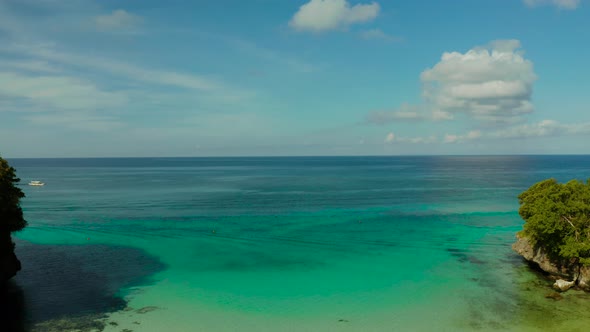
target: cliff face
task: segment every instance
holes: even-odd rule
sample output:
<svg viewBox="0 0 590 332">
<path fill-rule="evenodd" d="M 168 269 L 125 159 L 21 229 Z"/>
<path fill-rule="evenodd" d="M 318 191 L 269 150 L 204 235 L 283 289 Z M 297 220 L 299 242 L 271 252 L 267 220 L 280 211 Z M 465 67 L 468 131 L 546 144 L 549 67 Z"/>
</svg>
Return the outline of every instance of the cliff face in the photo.
<svg viewBox="0 0 590 332">
<path fill-rule="evenodd" d="M 517 242 L 513 244 L 512 249 L 528 261 L 536 264 L 541 269 L 549 274 L 569 279 L 575 282 L 577 286 L 587 291 L 590 291 L 590 267 L 582 265 L 578 263 L 565 260 L 559 261 L 551 260 L 545 251 L 541 248 L 536 248 L 532 246 L 529 240 L 525 237 L 517 236 Z"/>
<path fill-rule="evenodd" d="M 1 285 L 11 278 L 15 276 L 17 272 L 21 270 L 21 264 L 14 252 L 14 245 L 11 238 L 10 232 L 0 232 L 0 285 Z"/>
</svg>

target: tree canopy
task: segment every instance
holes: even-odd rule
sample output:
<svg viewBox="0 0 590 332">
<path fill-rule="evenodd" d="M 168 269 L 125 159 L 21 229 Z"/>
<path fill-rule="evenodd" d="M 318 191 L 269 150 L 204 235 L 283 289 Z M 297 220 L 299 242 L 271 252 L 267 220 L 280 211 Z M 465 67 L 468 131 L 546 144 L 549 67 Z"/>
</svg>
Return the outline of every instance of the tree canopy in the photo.
<svg viewBox="0 0 590 332">
<path fill-rule="evenodd" d="M 518 196 L 520 204 L 519 214 L 525 221 L 524 228 L 522 232 L 535 246 L 543 248 L 551 257 L 558 259 L 564 259 L 577 261 L 585 265 L 590 265 L 590 180 L 585 183 L 574 179 L 564 184 L 558 182 L 554 179 L 548 179 L 535 184 Z"/>
<path fill-rule="evenodd" d="M 8 164 L 6 160 L 0 157 L 0 231 L 5 231 L 12 232 L 21 230 L 26 226 L 26 222 L 23 217 L 23 212 L 20 206 L 20 199 L 25 196 L 21 189 L 15 185 L 21 180 L 16 177 L 16 170 Z"/>
</svg>

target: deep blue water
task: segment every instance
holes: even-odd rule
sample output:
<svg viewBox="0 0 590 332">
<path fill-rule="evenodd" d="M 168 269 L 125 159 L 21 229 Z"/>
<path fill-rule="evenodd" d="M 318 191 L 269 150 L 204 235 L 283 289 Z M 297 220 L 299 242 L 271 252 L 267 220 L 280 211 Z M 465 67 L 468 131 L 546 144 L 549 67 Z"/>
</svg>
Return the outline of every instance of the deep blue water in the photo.
<svg viewBox="0 0 590 332">
<path fill-rule="evenodd" d="M 439 156 L 435 157 L 295 157 L 273 158 L 124 158 L 102 159 L 10 159 L 25 183 L 32 179 L 43 179 L 48 185 L 40 190 L 25 187 L 31 200 L 24 202 L 25 207 L 33 209 L 36 196 L 50 194 L 43 198 L 56 200 L 77 195 L 70 208 L 77 209 L 99 208 L 124 195 L 126 209 L 144 210 L 148 214 L 154 213 L 151 209 L 161 204 L 178 210 L 178 216 L 185 216 L 189 207 L 191 215 L 226 215 L 234 213 L 264 214 L 269 213 L 290 213 L 294 211 L 314 211 L 322 209 L 352 209 L 378 207 L 390 208 L 397 205 L 418 204 L 444 204 L 454 202 L 484 202 L 492 199 L 514 205 L 516 195 L 537 181 L 550 177 L 564 181 L 574 178 L 584 179 L 589 176 L 590 156 Z"/>
</svg>

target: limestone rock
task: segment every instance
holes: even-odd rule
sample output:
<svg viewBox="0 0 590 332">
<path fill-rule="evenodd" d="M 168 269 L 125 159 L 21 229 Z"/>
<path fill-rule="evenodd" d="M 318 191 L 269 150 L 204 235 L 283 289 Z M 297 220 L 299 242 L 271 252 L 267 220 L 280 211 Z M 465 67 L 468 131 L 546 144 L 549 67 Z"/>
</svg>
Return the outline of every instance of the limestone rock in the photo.
<svg viewBox="0 0 590 332">
<path fill-rule="evenodd" d="M 564 292 L 566 291 L 575 285 L 575 281 L 567 281 L 562 279 L 558 279 L 553 285 L 554 288 L 559 291 Z"/>
<path fill-rule="evenodd" d="M 542 248 L 534 248 L 530 242 L 526 237 L 517 236 L 517 242 L 513 244 L 512 249 L 527 260 L 527 261 L 535 263 L 544 271 L 551 274 L 574 279 L 573 271 L 569 270 L 569 265 L 565 262 L 554 262 L 550 260 L 548 256 Z"/>
<path fill-rule="evenodd" d="M 555 286 L 561 281 L 561 285 L 565 285 L 564 283 L 571 283 L 568 289 L 576 285 L 581 289 L 588 291 L 590 291 L 590 266 L 584 266 L 573 260 L 571 261 L 564 260 L 560 261 L 551 260 L 546 252 L 541 248 L 535 248 L 526 237 L 517 236 L 517 242 L 513 244 L 512 249 L 528 261 L 537 265 L 542 270 L 557 278 L 565 278 L 573 281 L 569 282 L 562 280 L 557 280 L 554 287 L 561 290 L 561 287 Z"/>
<path fill-rule="evenodd" d="M 556 301 L 562 300 L 563 298 L 561 294 L 557 292 L 553 292 L 548 294 L 544 297 L 547 298 L 552 299 Z"/>
</svg>

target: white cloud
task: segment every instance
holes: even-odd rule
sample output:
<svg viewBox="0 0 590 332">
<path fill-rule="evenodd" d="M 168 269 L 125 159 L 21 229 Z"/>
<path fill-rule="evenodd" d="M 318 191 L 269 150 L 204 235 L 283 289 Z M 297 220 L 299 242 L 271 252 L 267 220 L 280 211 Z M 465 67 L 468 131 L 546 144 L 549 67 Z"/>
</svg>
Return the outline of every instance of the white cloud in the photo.
<svg viewBox="0 0 590 332">
<path fill-rule="evenodd" d="M 115 10 L 110 14 L 104 15 L 100 15 L 95 18 L 95 23 L 98 29 L 102 30 L 115 31 L 128 31 L 133 30 L 143 22 L 143 19 L 139 16 L 127 12 L 127 11 L 120 9 Z"/>
<path fill-rule="evenodd" d="M 444 143 L 460 143 L 462 142 L 475 140 L 481 137 L 482 137 L 482 135 L 481 131 L 477 130 L 473 130 L 463 135 L 447 134 L 446 134 L 443 140 Z"/>
<path fill-rule="evenodd" d="M 359 34 L 360 37 L 366 40 L 380 40 L 390 42 L 401 41 L 402 39 L 400 38 L 386 33 L 381 30 L 376 28 L 377 29 L 372 29 L 361 31 Z"/>
<path fill-rule="evenodd" d="M 426 137 L 399 137 L 397 141 L 401 142 L 405 142 L 415 144 L 429 144 L 434 143 L 438 141 L 436 137 L 437 136 L 428 136 Z"/>
<path fill-rule="evenodd" d="M 520 138 L 541 137 L 578 135 L 585 135 L 590 134 L 590 122 L 585 122 L 573 124 L 562 124 L 554 120 L 543 120 L 535 123 L 519 125 L 506 128 L 492 132 L 489 136 L 493 138 Z"/>
<path fill-rule="evenodd" d="M 358 4 L 351 6 L 347 0 L 310 0 L 309 2 L 301 6 L 288 24 L 294 29 L 301 31 L 309 31 L 318 32 L 339 29 L 344 29 L 353 24 L 367 22 L 376 18 L 380 10 L 379 4 L 375 2 L 368 4 Z"/>
<path fill-rule="evenodd" d="M 404 103 L 398 108 L 393 110 L 373 111 L 366 115 L 365 123 L 381 125 L 389 123 L 404 122 L 436 121 L 440 121 L 449 120 L 453 118 L 452 114 L 438 110 L 429 112 L 427 108 L 422 105 L 421 106 Z"/>
<path fill-rule="evenodd" d="M 423 144 L 429 144 L 437 142 L 437 139 L 435 135 L 424 137 L 404 137 L 396 136 L 392 131 L 385 136 L 384 143 L 400 143 Z"/>
<path fill-rule="evenodd" d="M 439 121 L 452 120 L 454 117 L 451 113 L 437 109 L 436 109 L 432 111 L 432 119 L 436 121 Z"/>
<path fill-rule="evenodd" d="M 459 138 L 459 136 L 451 134 L 446 134 L 443 141 L 446 143 L 454 143 L 458 142 Z"/>
<path fill-rule="evenodd" d="M 395 134 L 392 132 L 391 132 L 387 134 L 385 139 L 384 142 L 386 143 L 390 143 L 394 141 L 395 139 Z"/>
<path fill-rule="evenodd" d="M 531 99 L 534 83 L 536 79 L 532 62 L 524 57 L 519 40 L 500 40 L 491 42 L 485 47 L 475 47 L 465 53 L 453 52 L 445 52 L 438 63 L 421 73 L 423 103 L 418 105 L 403 104 L 397 109 L 385 111 L 372 111 L 366 117 L 365 122 L 375 124 L 406 121 L 445 121 L 454 119 L 460 113 L 481 121 L 505 124 L 520 122 L 523 115 L 533 112 L 534 108 Z"/>
<path fill-rule="evenodd" d="M 465 137 L 467 138 L 465 139 L 471 140 L 479 138 L 483 135 L 482 134 L 479 130 L 475 130 L 468 132 L 468 133 Z"/>
<path fill-rule="evenodd" d="M 520 50 L 520 42 L 516 40 L 494 41 L 485 47 L 476 47 L 463 54 L 458 52 L 445 52 L 442 56 L 440 62 L 433 67 L 424 71 L 421 75 L 421 79 L 424 85 L 423 96 L 438 117 L 449 118 L 458 113 L 463 113 L 481 120 L 503 123 L 512 122 L 517 118 L 534 110 L 531 100 L 533 85 L 536 79 L 532 62 L 524 58 L 523 54 Z"/>
<path fill-rule="evenodd" d="M 542 5 L 553 5 L 561 9 L 567 9 L 571 10 L 575 9 L 579 6 L 580 2 L 580 0 L 523 0 L 526 5 L 530 7 L 534 7 Z"/>
</svg>

